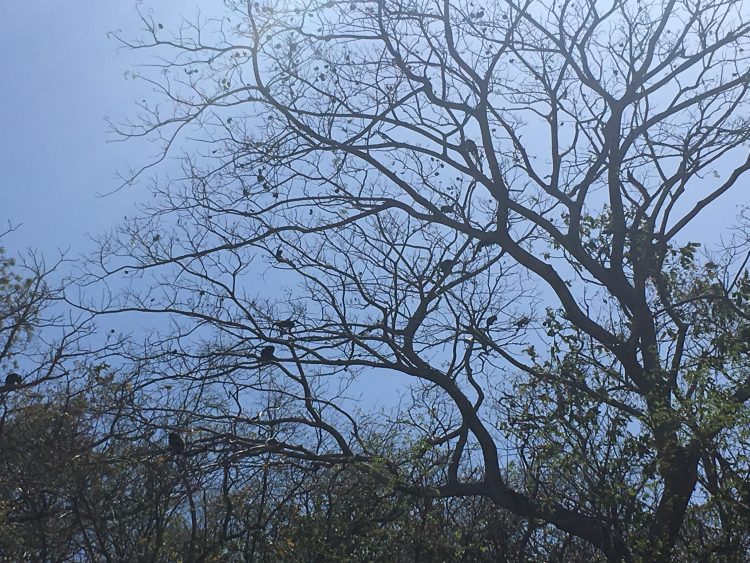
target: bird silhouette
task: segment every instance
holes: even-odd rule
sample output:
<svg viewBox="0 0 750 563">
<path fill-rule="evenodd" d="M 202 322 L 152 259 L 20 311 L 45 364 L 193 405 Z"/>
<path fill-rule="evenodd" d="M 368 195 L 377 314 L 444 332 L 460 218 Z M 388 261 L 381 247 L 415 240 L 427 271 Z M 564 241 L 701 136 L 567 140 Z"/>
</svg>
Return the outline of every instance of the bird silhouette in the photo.
<svg viewBox="0 0 750 563">
<path fill-rule="evenodd" d="M 495 315 L 493 314 L 486 319 L 486 325 L 489 330 L 489 327 L 496 322 L 498 318 L 497 315 Z"/>
<path fill-rule="evenodd" d="M 479 149 L 475 141 L 470 139 L 466 139 L 463 143 L 463 149 L 478 163 L 480 159 Z"/>
<path fill-rule="evenodd" d="M 12 372 L 6 376 L 5 383 L 5 388 L 12 388 L 17 386 L 22 383 L 22 377 L 18 373 Z"/>
<path fill-rule="evenodd" d="M 449 274 L 452 272 L 453 268 L 456 264 L 456 260 L 451 259 L 447 259 L 442 261 L 437 265 L 443 274 Z"/>
<path fill-rule="evenodd" d="M 276 359 L 274 354 L 275 352 L 275 347 L 270 345 L 262 348 L 259 357 L 262 362 L 272 361 Z"/>
<path fill-rule="evenodd" d="M 477 254 L 483 249 L 495 244 L 495 243 L 490 241 L 484 240 L 480 240 L 475 247 L 474 252 L 475 256 Z"/>
<path fill-rule="evenodd" d="M 171 452 L 177 455 L 183 453 L 186 445 L 184 440 L 177 432 L 173 431 L 168 433 L 168 446 Z"/>
<path fill-rule="evenodd" d="M 289 332 L 296 326 L 296 322 L 291 318 L 286 320 L 278 321 L 274 322 L 274 325 L 278 328 L 280 332 Z"/>
</svg>

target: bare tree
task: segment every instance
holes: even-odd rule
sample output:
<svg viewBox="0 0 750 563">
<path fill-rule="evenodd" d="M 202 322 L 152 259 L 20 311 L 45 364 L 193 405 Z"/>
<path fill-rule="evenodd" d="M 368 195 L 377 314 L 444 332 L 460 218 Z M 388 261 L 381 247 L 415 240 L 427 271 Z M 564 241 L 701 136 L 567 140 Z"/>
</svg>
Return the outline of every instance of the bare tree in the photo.
<svg viewBox="0 0 750 563">
<path fill-rule="evenodd" d="M 740 1 L 502 1 L 482 7 L 474 2 L 401 0 L 277 3 L 227 1 L 223 17 L 169 24 L 144 13 L 145 37 L 124 44 L 156 57 L 132 77 L 152 84 L 161 101 L 143 101 L 137 121 L 114 126 L 124 138 L 146 137 L 161 147 L 158 157 L 127 177 L 133 183 L 171 155 L 182 154 L 182 175 L 154 179 L 154 202 L 103 242 L 93 279 L 113 283 L 115 300 L 104 312 L 150 311 L 170 316 L 146 343 L 152 372 L 141 383 L 224 394 L 211 417 L 226 429 L 214 438 L 240 460 L 266 456 L 304 466 L 357 462 L 397 477 L 423 497 L 484 497 L 543 530 L 551 526 L 587 542 L 610 560 L 671 560 L 677 546 L 692 542 L 685 514 L 705 513 L 706 552 L 742 553 L 748 502 L 748 318 L 747 238 L 738 230 L 729 244 L 701 254 L 709 210 L 727 201 L 749 167 L 747 115 L 749 26 Z M 441 486 L 421 487 L 383 452 L 376 452 L 366 435 L 371 427 L 419 445 L 415 455 L 441 467 Z M 349 397 L 366 381 L 403 398 L 395 415 L 364 415 Z"/>
<path fill-rule="evenodd" d="M 0 417 L 0 435 L 5 416 L 16 402 L 15 398 L 27 392 L 43 394 L 45 385 L 62 380 L 72 384 L 70 373 L 74 365 L 84 365 L 97 354 L 104 355 L 119 346 L 115 337 L 100 345 L 90 338 L 94 331 L 91 315 L 82 311 L 71 310 L 64 302 L 62 269 L 70 263 L 63 254 L 51 264 L 37 252 L 7 253 L 5 248 L 0 245 L 0 407 L 3 413 Z M 16 228 L 11 226 L 4 232 L 0 232 L 0 240 Z"/>
</svg>

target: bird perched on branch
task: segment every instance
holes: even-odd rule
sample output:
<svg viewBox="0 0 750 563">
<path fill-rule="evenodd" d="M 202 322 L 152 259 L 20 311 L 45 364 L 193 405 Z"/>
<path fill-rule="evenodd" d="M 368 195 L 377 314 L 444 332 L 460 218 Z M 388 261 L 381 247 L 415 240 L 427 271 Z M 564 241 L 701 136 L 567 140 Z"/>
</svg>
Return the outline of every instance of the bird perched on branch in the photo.
<svg viewBox="0 0 750 563">
<path fill-rule="evenodd" d="M 491 325 L 495 323 L 496 322 L 498 318 L 497 315 L 495 315 L 493 314 L 486 319 L 486 325 L 487 329 L 489 329 Z"/>
<path fill-rule="evenodd" d="M 485 240 L 480 240 L 476 245 L 474 249 L 474 255 L 478 254 L 480 251 L 496 243 L 491 241 Z"/>
<path fill-rule="evenodd" d="M 22 377 L 18 374 L 14 372 L 10 372 L 6 377 L 4 386 L 0 387 L 0 393 L 5 393 L 13 390 L 18 388 L 22 382 Z"/>
<path fill-rule="evenodd" d="M 274 324 L 281 333 L 289 332 L 296 326 L 296 322 L 291 318 L 287 319 L 288 320 L 275 321 Z"/>
<path fill-rule="evenodd" d="M 457 261 L 452 259 L 447 259 L 442 261 L 438 264 L 438 268 L 440 269 L 443 274 L 450 274 L 452 271 L 454 266 L 456 265 Z"/>
<path fill-rule="evenodd" d="M 279 246 L 274 254 L 275 259 L 280 263 L 286 264 L 292 267 L 294 267 L 293 263 L 289 258 L 285 257 L 283 253 L 283 249 Z"/>
<path fill-rule="evenodd" d="M 274 354 L 275 352 L 275 347 L 270 345 L 262 348 L 260 354 L 259 358 L 261 362 L 267 362 L 272 361 L 276 359 Z"/>
<path fill-rule="evenodd" d="M 525 315 L 521 317 L 514 323 L 517 332 L 526 327 L 530 323 L 531 319 Z"/>
<path fill-rule="evenodd" d="M 6 376 L 5 383 L 5 388 L 14 388 L 22 383 L 22 377 L 18 373 L 12 372 Z"/>
<path fill-rule="evenodd" d="M 177 433 L 177 432 L 173 431 L 168 433 L 168 445 L 169 449 L 173 454 L 178 455 L 184 453 L 186 444 L 183 438 Z"/>
<path fill-rule="evenodd" d="M 480 160 L 480 154 L 479 149 L 475 141 L 470 139 L 466 139 L 462 144 L 462 149 L 473 159 L 476 164 L 479 164 Z"/>
</svg>

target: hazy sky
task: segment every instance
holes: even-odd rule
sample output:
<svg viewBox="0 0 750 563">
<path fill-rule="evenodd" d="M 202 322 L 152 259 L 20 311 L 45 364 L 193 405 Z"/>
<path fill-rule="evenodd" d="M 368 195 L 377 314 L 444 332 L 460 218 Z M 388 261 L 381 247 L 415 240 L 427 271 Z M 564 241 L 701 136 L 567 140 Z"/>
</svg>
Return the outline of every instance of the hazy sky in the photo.
<svg viewBox="0 0 750 563">
<path fill-rule="evenodd" d="M 1 243 L 13 250 L 30 247 L 48 252 L 71 245 L 75 253 L 86 246 L 85 234 L 105 231 L 132 208 L 133 202 L 146 196 L 145 188 L 133 188 L 105 198 L 96 195 L 111 191 L 118 186 L 116 171 L 141 163 L 148 147 L 137 143 L 107 143 L 112 137 L 103 118 L 108 116 L 116 120 L 135 114 L 135 100 L 149 96 L 144 83 L 124 79 L 124 73 L 143 59 L 143 53 L 133 53 L 119 47 L 116 41 L 107 37 L 107 32 L 120 29 L 135 37 L 141 28 L 134 2 L 127 0 L 63 0 L 56 2 L 33 0 L 0 0 L 0 78 L 0 225 L 21 224 L 20 229 Z M 198 0 L 162 0 L 153 3 L 166 17 L 193 12 Z"/>
<path fill-rule="evenodd" d="M 37 0 L 0 0 L 0 75 L 2 82 L 0 99 L 0 225 L 6 225 L 9 220 L 22 226 L 1 243 L 16 251 L 28 246 L 49 253 L 57 248 L 72 247 L 74 254 L 87 247 L 85 235 L 106 231 L 148 195 L 144 184 L 103 198 L 96 195 L 113 191 L 118 185 L 117 172 L 144 162 L 148 147 L 143 143 L 112 143 L 104 119 L 107 115 L 116 121 L 136 114 L 135 101 L 151 95 L 143 82 L 125 79 L 124 74 L 144 61 L 147 52 L 134 53 L 120 47 L 116 41 L 107 37 L 107 32 L 122 28 L 127 36 L 136 37 L 142 29 L 133 0 L 63 0 L 54 3 Z M 691 237 L 716 237 L 723 227 L 734 222 L 738 204 L 747 202 L 747 190 L 740 189 L 728 194 L 702 217 L 703 233 L 689 233 Z M 221 5 L 220 0 L 160 0 L 140 4 L 143 10 L 158 8 L 157 18 L 168 26 L 175 24 L 180 15 L 194 15 L 197 5 L 202 4 L 204 12 Z M 711 225 L 710 233 L 705 232 L 705 225 Z"/>
<path fill-rule="evenodd" d="M 0 226 L 10 221 L 22 227 L 2 243 L 14 250 L 30 247 L 46 251 L 72 246 L 74 252 L 86 247 L 85 234 L 105 231 L 132 209 L 133 203 L 147 196 L 145 187 L 131 188 L 105 198 L 97 196 L 118 187 L 116 173 L 143 162 L 148 148 L 144 143 L 108 143 L 112 138 L 103 119 L 107 116 L 119 120 L 136 113 L 135 101 L 151 95 L 143 82 L 124 79 L 124 73 L 145 60 L 146 52 L 134 53 L 119 47 L 116 41 L 107 37 L 107 32 L 122 28 L 128 36 L 137 36 L 141 29 L 134 0 L 63 0 L 54 3 L 37 0 L 0 0 L 0 75 L 2 82 L 0 99 Z M 158 6 L 157 18 L 168 26 L 182 14 L 194 15 L 197 4 L 202 4 L 204 11 L 220 5 L 220 0 L 161 0 L 141 4 L 143 11 Z M 746 190 L 735 190 L 702 217 L 712 226 L 710 235 L 717 235 L 715 227 L 733 223 L 739 201 L 746 198 Z"/>
<path fill-rule="evenodd" d="M 55 249 L 70 247 L 73 256 L 92 248 L 85 235 L 105 232 L 133 210 L 134 203 L 149 197 L 145 185 L 126 189 L 105 198 L 98 195 L 112 191 L 120 184 L 115 173 L 143 163 L 148 147 L 143 143 L 111 143 L 104 117 L 119 121 L 136 113 L 135 101 L 152 96 L 144 81 L 125 80 L 124 74 L 144 62 L 145 52 L 128 52 L 106 33 L 121 28 L 126 36 L 136 37 L 142 28 L 133 0 L 0 0 L 0 162 L 0 233 L 9 220 L 20 228 L 0 242 L 14 253 L 28 246 L 53 256 Z M 738 205 L 748 201 L 748 190 L 741 186 L 704 213 L 699 222 L 701 232 L 687 234 L 694 240 L 716 239 L 735 220 Z M 147 5 L 160 7 L 156 17 L 168 28 L 183 14 L 193 14 L 198 3 L 208 8 L 220 5 L 220 0 L 151 0 Z M 364 385 L 370 399 L 388 392 L 381 373 Z M 144 322 L 153 324 L 153 317 L 144 317 Z"/>
</svg>

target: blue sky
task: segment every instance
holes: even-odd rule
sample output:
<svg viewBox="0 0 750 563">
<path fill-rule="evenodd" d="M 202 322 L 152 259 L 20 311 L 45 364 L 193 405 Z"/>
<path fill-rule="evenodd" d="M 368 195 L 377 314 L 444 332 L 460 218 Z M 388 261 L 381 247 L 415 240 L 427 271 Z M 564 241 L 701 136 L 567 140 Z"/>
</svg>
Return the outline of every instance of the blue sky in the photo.
<svg viewBox="0 0 750 563">
<path fill-rule="evenodd" d="M 107 230 L 133 207 L 134 202 L 147 196 L 145 188 L 132 188 L 104 198 L 97 196 L 118 187 L 116 172 L 143 161 L 147 147 L 137 143 L 112 143 L 104 118 L 122 119 L 135 113 L 134 101 L 150 95 L 144 84 L 124 79 L 124 73 L 142 61 L 143 53 L 133 53 L 119 47 L 116 41 L 107 37 L 107 32 L 120 29 L 135 37 L 141 28 L 134 2 L 126 0 L 64 0 L 57 2 L 22 0 L 1 0 L 0 6 L 0 73 L 0 225 L 22 224 L 17 231 L 4 239 L 2 244 L 14 252 L 30 246 L 51 255 L 58 248 L 70 247 L 73 255 L 88 247 L 85 233 L 99 233 Z M 158 4 L 161 13 L 173 17 L 194 11 L 196 0 L 162 0 Z"/>
<path fill-rule="evenodd" d="M 0 134 L 0 233 L 10 221 L 19 228 L 0 242 L 13 255 L 28 248 L 40 251 L 52 261 L 59 250 L 67 250 L 70 258 L 91 250 L 94 246 L 87 237 L 106 232 L 125 216 L 134 214 L 136 204 L 150 197 L 147 181 L 104 197 L 121 185 L 116 173 L 144 163 L 150 153 L 148 145 L 142 142 L 114 142 L 104 118 L 121 121 L 136 114 L 136 101 L 154 96 L 144 82 L 125 78 L 125 74 L 145 62 L 148 53 L 127 51 L 106 34 L 122 28 L 125 37 L 137 37 L 143 28 L 133 0 L 63 0 L 57 3 L 34 0 L 0 0 Z M 158 20 L 169 26 L 182 15 L 194 15 L 198 0 L 161 0 L 140 6 L 144 11 L 158 5 Z M 102 324 L 106 333 L 111 328 L 154 327 L 154 316 L 124 317 L 117 319 L 107 318 Z M 384 380 L 382 373 L 369 391 L 372 395 Z M 216 0 L 202 0 L 204 9 L 221 4 Z"/>
<path fill-rule="evenodd" d="M 126 36 L 138 36 L 141 27 L 134 0 L 61 0 L 57 2 L 34 0 L 0 0 L 0 129 L 0 233 L 9 221 L 21 227 L 0 242 L 13 253 L 31 247 L 53 257 L 56 250 L 69 248 L 72 257 L 92 248 L 85 235 L 107 232 L 126 215 L 134 214 L 134 204 L 149 197 L 145 183 L 102 198 L 120 185 L 116 173 L 145 162 L 148 146 L 140 142 L 112 143 L 104 117 L 117 121 L 136 115 L 135 101 L 153 96 L 142 81 L 125 80 L 125 71 L 133 71 L 148 53 L 127 51 L 106 33 L 121 28 Z M 738 206 L 750 200 L 744 181 L 703 214 L 689 237 L 694 240 L 717 239 L 735 220 Z M 158 20 L 169 26 L 182 14 L 192 14 L 198 1 L 207 6 L 219 6 L 219 0 L 150 0 L 145 8 L 159 6 Z M 390 388 L 377 373 L 368 389 L 371 397 Z M 153 324 L 153 317 L 142 317 L 144 324 Z"/>
<path fill-rule="evenodd" d="M 145 183 L 107 197 L 99 197 L 119 186 L 116 172 L 144 162 L 148 148 L 143 142 L 113 143 L 103 118 L 108 116 L 116 121 L 136 115 L 135 101 L 152 96 L 144 83 L 125 79 L 125 71 L 134 70 L 148 54 L 121 49 L 116 41 L 107 37 L 107 32 L 122 28 L 127 36 L 137 36 L 141 28 L 134 0 L 63 0 L 57 3 L 28 0 L 1 0 L 0 8 L 0 78 L 0 225 L 6 225 L 9 220 L 22 226 L 2 243 L 16 251 L 29 246 L 49 254 L 58 248 L 71 247 L 73 254 L 90 247 L 85 235 L 105 232 L 125 215 L 133 212 L 134 203 L 147 197 Z M 719 204 L 704 213 L 702 225 L 713 225 L 710 233 L 691 233 L 692 237 L 717 236 L 722 227 L 734 222 L 738 203 L 747 201 L 746 190 L 740 189 L 726 195 Z M 198 3 L 205 8 L 219 6 L 218 0 L 161 0 L 141 5 L 144 10 L 158 8 L 157 18 L 169 25 L 181 15 L 193 15 Z"/>
</svg>

